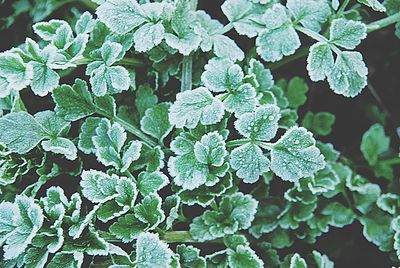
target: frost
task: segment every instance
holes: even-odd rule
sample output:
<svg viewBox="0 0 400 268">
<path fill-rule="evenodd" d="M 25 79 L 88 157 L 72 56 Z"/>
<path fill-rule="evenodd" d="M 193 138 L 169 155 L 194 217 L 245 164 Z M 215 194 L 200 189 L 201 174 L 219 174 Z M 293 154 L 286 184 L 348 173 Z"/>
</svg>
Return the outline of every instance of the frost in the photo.
<svg viewBox="0 0 400 268">
<path fill-rule="evenodd" d="M 327 21 L 329 15 L 331 14 L 330 7 L 326 0 L 288 0 L 286 5 L 290 12 L 293 14 L 295 19 L 299 22 L 305 27 L 317 32 L 321 31 L 321 24 Z"/>
<path fill-rule="evenodd" d="M 0 97 L 5 97 L 9 95 L 13 91 L 19 91 L 28 86 L 31 82 L 33 78 L 33 67 L 29 64 L 25 64 L 20 56 L 15 54 L 7 53 L 0 53 Z"/>
<path fill-rule="evenodd" d="M 138 268 L 150 268 L 154 267 L 165 268 L 169 267 L 170 262 L 173 254 L 171 250 L 169 249 L 167 244 L 163 242 L 159 239 L 158 234 L 148 233 L 143 233 L 138 236 L 136 244 L 136 262 Z"/>
<path fill-rule="evenodd" d="M 140 122 L 141 128 L 142 131 L 156 138 L 161 141 L 172 131 L 173 127 L 170 123 L 168 119 L 169 108 L 171 107 L 171 103 L 161 103 L 153 107 L 147 109 L 145 113 Z"/>
<path fill-rule="evenodd" d="M 231 89 L 236 89 L 242 82 L 244 75 L 239 65 L 235 64 L 231 60 L 223 59 L 213 58 L 206 64 L 205 69 L 201 77 L 202 82 L 203 82 L 205 87 L 209 90 L 218 93 L 227 91 Z"/>
<path fill-rule="evenodd" d="M 212 132 L 203 136 L 200 141 L 196 142 L 194 146 L 194 153 L 198 161 L 204 164 L 209 164 L 215 166 L 222 166 L 227 155 L 227 151 L 225 147 L 225 143 L 224 139 L 221 135 L 216 132 Z"/>
<path fill-rule="evenodd" d="M 309 54 L 307 60 L 307 69 L 310 77 L 312 81 L 320 81 L 325 79 L 325 77 L 329 75 L 329 73 L 334 65 L 334 60 L 332 52 L 329 44 L 319 42 L 311 46 Z"/>
<path fill-rule="evenodd" d="M 366 38 L 367 35 L 366 32 L 367 29 L 365 24 L 357 21 L 342 19 L 334 19 L 332 23 L 330 30 L 330 42 L 346 49 L 353 49 L 360 44 L 362 39 Z"/>
</svg>

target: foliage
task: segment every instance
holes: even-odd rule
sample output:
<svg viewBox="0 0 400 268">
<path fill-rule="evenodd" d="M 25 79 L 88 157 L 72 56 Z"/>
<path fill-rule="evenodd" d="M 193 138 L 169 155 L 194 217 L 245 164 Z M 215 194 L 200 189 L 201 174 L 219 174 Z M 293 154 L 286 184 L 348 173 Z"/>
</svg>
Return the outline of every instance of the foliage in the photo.
<svg viewBox="0 0 400 268">
<path fill-rule="evenodd" d="M 359 0 L 357 5 L 349 7 L 349 1 L 311 0 L 227 0 L 219 7 L 229 23 L 224 25 L 205 11 L 197 9 L 197 0 L 97 0 L 89 1 L 17 0 L 11 4 L 13 15 L 2 19 L 7 27 L 15 27 L 16 20 L 26 14 L 33 23 L 33 37 L 0 54 L 0 245 L 3 251 L 0 267 L 247 267 L 330 268 L 341 256 L 330 249 L 304 253 L 333 228 L 342 228 L 355 222 L 361 226 L 364 237 L 398 264 L 400 256 L 400 192 L 396 167 L 400 162 L 390 128 L 383 123 L 373 124 L 362 136 L 357 157 L 342 155 L 327 139 L 335 128 L 336 115 L 326 111 L 311 111 L 307 105 L 314 88 L 302 77 L 275 81 L 272 71 L 291 60 L 307 56 L 306 69 L 311 82 L 326 80 L 334 93 L 346 97 L 357 97 L 367 85 L 368 69 L 361 53 L 355 50 L 371 32 L 396 23 L 399 30 L 400 4 L 397 0 L 375 1 Z M 352 13 L 386 12 L 389 16 L 371 23 Z M 51 19 L 47 17 L 64 5 L 71 5 L 73 15 Z M 291 247 L 295 244 L 312 244 L 297 254 Z M 243 46 L 240 39 L 252 45 Z"/>
</svg>

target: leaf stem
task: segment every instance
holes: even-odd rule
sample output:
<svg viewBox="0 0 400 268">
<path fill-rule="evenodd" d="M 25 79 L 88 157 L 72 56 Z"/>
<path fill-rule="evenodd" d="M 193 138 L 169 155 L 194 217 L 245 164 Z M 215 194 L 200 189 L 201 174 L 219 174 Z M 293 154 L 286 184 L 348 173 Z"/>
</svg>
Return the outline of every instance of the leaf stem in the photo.
<svg viewBox="0 0 400 268">
<path fill-rule="evenodd" d="M 395 23 L 400 22 L 400 12 L 397 13 L 387 17 L 371 23 L 367 25 L 367 31 L 368 33 L 373 32 L 377 30 L 381 29 Z"/>
<path fill-rule="evenodd" d="M 249 142 L 251 142 L 251 140 L 249 139 L 236 139 L 238 140 L 233 140 L 229 141 L 226 143 L 226 147 L 230 148 L 231 147 L 235 147 L 240 146 Z"/>
<path fill-rule="evenodd" d="M 168 243 L 200 243 L 192 238 L 189 231 L 168 231 L 166 232 L 160 236 L 161 240 L 162 240 Z M 217 239 L 213 240 L 207 241 L 207 243 L 223 243 L 223 240 L 221 239 Z"/>
<path fill-rule="evenodd" d="M 230 22 L 221 29 L 220 34 L 222 34 L 222 35 L 232 30 L 233 28 L 233 24 Z"/>
<path fill-rule="evenodd" d="M 345 0 L 340 7 L 337 13 L 336 12 L 336 17 L 340 17 L 343 13 L 348 5 L 350 1 L 351 0 Z"/>
<path fill-rule="evenodd" d="M 181 88 L 181 92 L 185 91 L 192 90 L 192 56 L 184 56 L 182 62 L 182 69 Z"/>
<path fill-rule="evenodd" d="M 388 165 L 396 165 L 400 164 L 400 157 L 396 157 L 396 158 L 381 160 L 380 163 Z"/>
</svg>

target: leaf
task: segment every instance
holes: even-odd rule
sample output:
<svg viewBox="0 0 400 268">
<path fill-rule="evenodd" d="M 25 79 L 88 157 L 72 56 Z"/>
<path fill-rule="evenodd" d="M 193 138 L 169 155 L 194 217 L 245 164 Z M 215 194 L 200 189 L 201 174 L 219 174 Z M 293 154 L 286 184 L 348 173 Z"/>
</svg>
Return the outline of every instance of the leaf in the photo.
<svg viewBox="0 0 400 268">
<path fill-rule="evenodd" d="M 101 120 L 101 118 L 93 117 L 88 117 L 82 125 L 81 130 L 79 135 L 78 148 L 83 152 L 87 154 L 94 153 L 96 152 L 96 149 L 93 143 L 92 138 L 96 133 L 96 129 L 98 126 Z"/>
<path fill-rule="evenodd" d="M 200 256 L 200 250 L 190 245 L 186 246 L 188 245 L 181 244 L 176 247 L 176 253 L 178 254 L 180 267 L 185 268 L 189 268 L 193 267 L 200 268 L 205 268 L 206 266 L 206 262 L 204 258 Z"/>
<path fill-rule="evenodd" d="M 87 85 L 85 81 L 80 79 L 76 79 L 74 84 L 72 87 L 68 85 L 63 85 L 55 89 L 52 94 L 53 99 L 56 104 L 55 110 L 58 115 L 69 121 L 75 121 L 93 114 L 95 112 L 95 108 L 92 97 L 88 89 Z"/>
<path fill-rule="evenodd" d="M 204 87 L 200 87 L 191 91 L 182 92 L 177 94 L 177 99 L 170 108 L 169 113 L 169 122 L 179 128 L 187 127 L 188 128 L 195 128 L 199 122 L 203 125 L 210 125 L 218 122 L 222 119 L 224 112 L 222 104 L 220 100 L 213 97 L 211 93 Z"/>
<path fill-rule="evenodd" d="M 228 154 L 225 147 L 225 141 L 223 137 L 215 131 L 207 134 L 202 137 L 201 140 L 196 142 L 194 146 L 194 152 L 197 160 L 204 164 L 208 164 L 219 167 L 224 163 L 225 158 Z"/>
<path fill-rule="evenodd" d="M 164 38 L 164 36 L 165 30 L 163 25 L 162 22 L 152 23 L 154 22 L 149 22 L 142 25 L 136 32 L 135 30 L 134 36 L 135 50 L 139 52 L 146 52 L 157 46 L 161 43 Z"/>
<path fill-rule="evenodd" d="M 309 89 L 308 85 L 307 84 L 303 79 L 298 77 L 293 77 L 289 82 L 288 86 L 286 90 L 286 96 L 289 102 L 289 107 L 296 109 L 297 109 L 305 103 L 307 99 L 306 95 Z"/>
<path fill-rule="evenodd" d="M 330 32 L 330 43 L 340 46 L 347 49 L 353 49 L 360 44 L 362 39 L 366 38 L 367 35 L 366 32 L 367 29 L 365 24 L 357 21 L 342 19 L 336 19 L 332 21 Z"/>
<path fill-rule="evenodd" d="M 271 62 L 279 61 L 285 56 L 293 55 L 300 46 L 300 39 L 293 26 L 284 6 L 280 4 L 276 4 L 266 11 L 263 17 L 263 22 L 265 25 L 265 29 L 258 36 L 256 40 L 257 52 L 264 60 Z"/>
<path fill-rule="evenodd" d="M 246 112 L 251 112 L 255 107 L 258 103 L 256 96 L 256 91 L 249 83 L 245 83 L 237 88 L 237 89 L 228 94 L 226 98 L 223 103 L 226 110 L 230 112 L 234 112 L 236 117 Z"/>
<path fill-rule="evenodd" d="M 396 210 L 399 206 L 399 202 L 398 204 L 399 198 L 400 197 L 396 194 L 388 193 L 384 194 L 382 194 L 378 199 L 376 204 L 382 210 L 394 215 L 396 212 Z"/>
<path fill-rule="evenodd" d="M 145 172 L 141 172 L 138 177 L 137 181 L 138 189 L 142 196 L 147 196 L 152 193 L 155 193 L 161 189 L 168 185 L 169 181 L 168 177 L 164 174 L 158 171 L 156 171 L 151 173 Z"/>
<path fill-rule="evenodd" d="M 260 90 L 265 91 L 271 89 L 274 84 L 274 80 L 270 70 L 265 68 L 263 64 L 261 62 L 254 59 L 251 59 L 249 63 L 248 74 L 250 75 L 254 75 L 258 84 L 257 88 L 260 88 Z"/>
<path fill-rule="evenodd" d="M 0 118 L 0 143 L 4 145 L 11 151 L 16 153 L 23 154 L 28 152 L 34 148 L 39 142 L 47 137 L 47 134 L 41 125 L 37 122 L 33 116 L 25 112 L 17 112 L 15 113 L 10 113 Z"/>
<path fill-rule="evenodd" d="M 324 0 L 316 0 L 318 1 L 310 0 L 288 0 L 286 5 L 289 10 L 294 16 L 295 20 L 301 23 L 305 27 L 314 31 L 314 32 L 318 32 L 322 29 L 320 25 L 327 21 L 328 18 L 331 13 L 329 4 Z"/>
<path fill-rule="evenodd" d="M 374 10 L 380 12 L 385 12 L 386 10 L 385 6 L 382 4 L 377 0 L 356 0 L 359 2 L 370 7 Z"/>
<path fill-rule="evenodd" d="M 140 115 L 142 118 L 145 114 L 145 111 L 149 108 L 153 107 L 157 104 L 158 100 L 157 96 L 154 93 L 152 89 L 149 84 L 143 84 L 145 85 L 140 85 L 137 91 L 136 92 L 135 104 L 137 109 L 138 109 Z"/>
<path fill-rule="evenodd" d="M 67 267 L 81 267 L 85 255 L 79 252 L 75 252 L 72 254 L 64 253 L 60 252 L 55 254 L 55 255 L 48 264 L 47 267 L 50 268 L 55 268 L 64 266 Z"/>
<path fill-rule="evenodd" d="M 63 20 L 53 19 L 47 22 L 40 22 L 33 25 L 33 29 L 35 33 L 36 34 L 41 38 L 46 41 L 51 41 L 55 38 L 57 30 L 58 29 L 62 26 L 69 26 L 67 22 Z"/>
<path fill-rule="evenodd" d="M 250 247 L 242 245 L 237 246 L 237 247 L 235 251 L 229 251 L 228 254 L 228 260 L 229 266 L 234 268 L 249 267 L 260 268 L 264 267 L 264 263 L 256 254 Z"/>
<path fill-rule="evenodd" d="M 278 122 L 280 118 L 279 108 L 275 105 L 265 105 L 255 109 L 252 113 L 248 113 L 242 114 L 239 118 L 235 123 L 235 127 L 239 132 L 243 136 L 252 140 L 268 141 L 275 137 L 278 129 Z"/>
<path fill-rule="evenodd" d="M 162 211 L 161 206 L 162 200 L 157 194 L 153 193 L 148 195 L 143 198 L 141 203 L 136 205 L 135 205 L 134 209 L 135 215 L 141 222 L 148 224 L 148 229 L 151 230 L 158 226 L 163 220 L 164 222 L 165 216 L 163 210 Z"/>
<path fill-rule="evenodd" d="M 163 242 L 159 239 L 158 234 L 147 233 L 143 233 L 138 236 L 136 244 L 136 262 L 138 268 L 149 268 L 156 267 L 165 268 L 169 267 L 169 264 L 173 254 L 171 250 L 169 249 L 167 244 Z"/>
<path fill-rule="evenodd" d="M 169 109 L 171 105 L 170 103 L 161 103 L 153 107 L 147 109 L 144 116 L 140 121 L 141 129 L 142 131 L 151 136 L 156 138 L 161 141 L 172 131 L 173 127 L 170 123 L 168 119 L 168 115 Z"/>
<path fill-rule="evenodd" d="M 132 242 L 139 234 L 144 233 L 145 230 L 147 226 L 147 224 L 141 222 L 132 214 L 127 214 L 118 218 L 118 221 L 112 224 L 109 229 L 111 233 L 121 240 L 125 243 Z"/>
<path fill-rule="evenodd" d="M 72 142 L 68 139 L 60 137 L 57 137 L 59 138 L 43 141 L 42 141 L 41 145 L 45 151 L 49 151 L 57 154 L 61 154 L 65 156 L 68 160 L 75 160 L 77 157 L 77 149 L 74 143 Z"/>
<path fill-rule="evenodd" d="M 289 268 L 306 268 L 308 267 L 307 264 L 303 258 L 297 253 L 296 253 L 291 257 L 290 261 L 290 265 Z"/>
<path fill-rule="evenodd" d="M 123 50 L 123 46 L 118 43 L 107 41 L 100 47 L 101 61 L 96 61 L 89 63 L 86 70 L 86 74 L 90 76 L 90 82 L 94 95 L 99 96 L 103 96 L 108 93 L 113 94 L 128 90 L 130 86 L 130 78 L 129 73 L 124 67 L 120 66 L 110 66 L 113 64 L 119 59 L 121 58 L 121 54 Z"/>
<path fill-rule="evenodd" d="M 103 3 L 97 8 L 96 13 L 100 21 L 102 22 L 113 31 L 119 34 L 124 34 L 129 32 L 144 23 L 146 19 L 143 14 L 141 7 L 136 0 L 110 0 Z"/>
<path fill-rule="evenodd" d="M 14 259 L 24 252 L 43 224 L 44 218 L 42 211 L 39 205 L 35 204 L 34 199 L 21 195 L 17 195 L 14 203 L 6 202 L 0 203 L 0 240 L 2 244 L 5 243 L 3 247 L 4 253 L 3 257 L 5 260 Z"/>
<path fill-rule="evenodd" d="M 309 54 L 307 60 L 307 69 L 310 77 L 312 81 L 321 81 L 325 79 L 329 74 L 331 70 L 332 66 L 334 66 L 334 60 L 332 52 L 330 46 L 326 43 L 318 42 L 311 46 Z"/>
<path fill-rule="evenodd" d="M 239 178 L 242 178 L 245 183 L 252 183 L 256 182 L 263 173 L 269 171 L 270 167 L 270 163 L 269 158 L 265 157 L 261 149 L 257 145 L 250 143 L 248 143 L 236 148 L 231 152 L 230 157 L 230 163 L 232 168 L 237 171 L 236 173 Z"/>
<path fill-rule="evenodd" d="M 82 180 L 81 180 L 80 184 L 82 188 L 82 194 L 89 200 L 94 203 L 102 203 L 106 201 L 109 197 L 117 194 L 116 188 L 118 177 L 115 175 L 110 176 L 102 172 L 94 170 L 90 170 L 88 171 L 84 170 L 81 175 Z"/>
<path fill-rule="evenodd" d="M 315 114 L 311 112 L 307 112 L 305 116 L 302 121 L 302 126 L 314 133 L 315 135 L 326 136 L 330 134 L 332 130 L 332 125 L 334 124 L 336 116 L 332 114 L 327 112 L 319 112 Z"/>
<path fill-rule="evenodd" d="M 224 92 L 231 89 L 236 89 L 241 83 L 244 77 L 243 72 L 239 65 L 235 64 L 231 61 L 227 59 L 223 59 L 213 58 L 206 64 L 204 68 L 205 70 L 202 75 L 201 79 L 207 89 L 213 92 Z"/>
<path fill-rule="evenodd" d="M 127 135 L 125 131 L 120 124 L 116 123 L 111 124 L 109 120 L 103 118 L 99 123 L 95 134 L 92 138 L 93 143 L 96 150 L 96 155 L 98 160 L 106 166 L 113 166 L 118 169 L 122 168 L 123 166 L 122 160 L 120 156 L 120 153 L 125 142 L 127 137 Z"/>
<path fill-rule="evenodd" d="M 121 172 L 124 172 L 129 169 L 130 165 L 135 161 L 138 160 L 141 154 L 142 143 L 138 141 L 130 141 L 127 146 L 123 154 L 122 159 L 122 163 Z"/>
<path fill-rule="evenodd" d="M 32 65 L 24 63 L 22 59 L 19 55 L 8 53 L 0 53 L 0 97 L 5 97 L 9 95 L 13 91 L 19 91 L 28 86 L 33 78 L 33 70 Z"/>
<path fill-rule="evenodd" d="M 374 124 L 364 133 L 362 139 L 360 147 L 361 152 L 362 152 L 364 157 L 368 162 L 370 166 L 374 166 L 378 161 L 379 155 L 388 150 L 390 146 L 390 137 L 386 136 L 383 126 L 379 124 Z"/>
<path fill-rule="evenodd" d="M 303 177 L 311 176 L 317 171 L 325 167 L 324 157 L 315 145 L 315 140 L 310 132 L 308 132 L 305 128 L 299 127 L 292 127 L 274 144 L 271 153 L 271 169 L 273 172 L 284 180 L 288 180 L 294 182 Z"/>
<path fill-rule="evenodd" d="M 323 255 L 317 251 L 313 250 L 312 253 L 314 260 L 317 265 L 318 268 L 334 268 L 334 263 L 327 257 L 329 256 Z"/>
<path fill-rule="evenodd" d="M 87 11 L 83 13 L 77 21 L 74 28 L 76 33 L 79 34 L 84 34 L 91 33 L 93 30 L 95 26 L 95 19 L 94 21 L 92 14 L 89 12 Z"/>
<path fill-rule="evenodd" d="M 331 72 L 328 76 L 328 81 L 331 88 L 336 93 L 342 95 L 346 97 L 354 97 L 359 94 L 362 90 L 367 84 L 367 78 L 368 70 L 363 61 L 362 55 L 358 52 L 341 52 L 336 59 L 335 64 Z"/>
</svg>

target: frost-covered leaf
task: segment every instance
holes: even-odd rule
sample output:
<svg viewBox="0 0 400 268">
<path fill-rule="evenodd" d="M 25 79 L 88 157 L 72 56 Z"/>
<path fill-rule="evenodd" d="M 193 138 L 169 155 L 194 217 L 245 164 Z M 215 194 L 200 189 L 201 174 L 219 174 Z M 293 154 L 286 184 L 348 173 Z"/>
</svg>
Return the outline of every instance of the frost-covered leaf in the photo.
<svg viewBox="0 0 400 268">
<path fill-rule="evenodd" d="M 346 97 L 354 97 L 359 94 L 362 90 L 367 84 L 367 78 L 368 70 L 363 60 L 362 55 L 358 52 L 342 52 L 337 56 L 334 67 L 331 71 L 328 76 L 328 81 L 331 88 L 335 93 L 342 95 Z"/>
<path fill-rule="evenodd" d="M 265 29 L 259 35 L 256 40 L 257 52 L 264 60 L 272 62 L 281 60 L 284 56 L 288 56 L 294 54 L 296 50 L 301 46 L 299 37 L 291 23 L 290 17 L 285 8 L 285 7 L 280 4 L 275 4 L 272 8 L 268 9 L 263 16 L 263 22 L 265 25 Z"/>
<path fill-rule="evenodd" d="M 219 122 L 222 118 L 224 113 L 223 106 L 220 100 L 212 96 L 212 95 L 204 86 L 190 91 L 181 92 L 177 94 L 177 99 L 170 108 L 169 113 L 169 122 L 179 128 L 187 127 L 188 128 L 195 128 L 199 122 L 203 125 L 210 125 Z"/>
<path fill-rule="evenodd" d="M 286 96 L 288 100 L 289 104 L 289 107 L 296 109 L 297 109 L 305 103 L 307 99 L 307 95 L 306 95 L 309 89 L 309 88 L 306 82 L 302 78 L 298 77 L 295 77 L 290 80 L 288 85 L 286 89 Z"/>
<path fill-rule="evenodd" d="M 63 26 L 64 27 L 65 27 L 69 26 L 67 22 L 62 20 L 54 19 L 51 20 L 47 22 L 40 22 L 33 25 L 33 29 L 35 33 L 36 34 L 41 38 L 46 41 L 51 41 L 55 38 L 57 30 L 58 29 Z"/>
<path fill-rule="evenodd" d="M 314 133 L 316 135 L 325 136 L 330 134 L 332 130 L 332 125 L 334 124 L 336 116 L 328 112 L 319 112 L 317 113 L 307 112 L 305 116 L 302 121 L 302 126 Z"/>
<path fill-rule="evenodd" d="M 334 60 L 333 55 L 330 46 L 326 43 L 319 42 L 311 46 L 309 54 L 307 60 L 307 69 L 310 77 L 312 81 L 319 81 L 324 80 L 334 65 Z"/>
<path fill-rule="evenodd" d="M 93 93 L 97 96 L 103 96 L 108 93 L 113 94 L 128 90 L 130 86 L 130 78 L 129 73 L 124 67 L 120 66 L 111 66 L 121 58 L 121 54 L 123 51 L 123 47 L 121 44 L 109 41 L 106 41 L 100 49 L 101 60 L 96 61 L 89 63 L 86 70 L 86 74 L 90 76 L 90 84 L 91 84 Z"/>
<path fill-rule="evenodd" d="M 258 86 L 255 87 L 258 88 L 263 91 L 265 91 L 271 89 L 274 84 L 274 80 L 270 70 L 265 68 L 263 64 L 261 62 L 254 59 L 251 59 L 249 63 L 248 74 L 250 75 L 254 75 L 258 85 Z"/>
<path fill-rule="evenodd" d="M 95 19 L 94 21 L 92 14 L 89 12 L 87 11 L 83 13 L 77 21 L 74 28 L 76 33 L 79 34 L 84 34 L 92 32 L 95 26 Z"/>
<path fill-rule="evenodd" d="M 138 268 L 151 268 L 155 267 L 164 268 L 168 268 L 173 254 L 171 250 L 169 249 L 167 244 L 163 242 L 159 239 L 158 234 L 147 233 L 143 233 L 138 236 L 136 244 L 136 262 Z"/>
<path fill-rule="evenodd" d="M 21 154 L 26 153 L 33 149 L 39 142 L 47 137 L 47 134 L 41 125 L 36 121 L 34 117 L 26 112 L 17 112 L 8 114 L 0 118 L 0 143 L 4 145 L 13 152 L 19 153 Z"/>
<path fill-rule="evenodd" d="M 229 93 L 226 98 L 223 102 L 224 106 L 227 111 L 235 113 L 236 117 L 246 112 L 251 112 L 259 102 L 256 98 L 256 91 L 251 84 L 245 83 Z"/>
<path fill-rule="evenodd" d="M 133 162 L 139 159 L 140 155 L 141 155 L 142 143 L 138 141 L 130 141 L 127 146 L 122 156 L 122 163 L 121 172 L 124 172 L 129 169 L 129 168 L 132 163 Z"/>
<path fill-rule="evenodd" d="M 200 250 L 190 245 L 188 246 L 182 244 L 177 246 L 176 251 L 176 252 L 179 256 L 179 261 L 180 267 L 185 268 L 195 267 L 198 268 L 205 268 L 206 266 L 206 262 L 204 258 L 200 256 Z"/>
<path fill-rule="evenodd" d="M 152 193 L 155 193 L 167 185 L 169 181 L 168 177 L 164 174 L 160 172 L 156 171 L 151 173 L 145 172 L 140 173 L 137 180 L 138 189 L 142 196 L 146 196 Z"/>
<path fill-rule="evenodd" d="M 153 229 L 159 225 L 163 220 L 164 222 L 165 216 L 163 211 L 161 208 L 162 199 L 156 194 L 155 193 L 151 193 L 143 198 L 141 203 L 136 205 L 134 209 L 135 215 L 141 222 L 148 224 L 149 228 L 149 229 Z"/>
<path fill-rule="evenodd" d="M 224 163 L 225 158 L 228 154 L 225 146 L 225 141 L 223 137 L 217 132 L 212 132 L 203 136 L 200 141 L 196 142 L 194 146 L 194 152 L 197 160 L 202 163 L 211 165 L 219 167 Z"/>
<path fill-rule="evenodd" d="M 370 7 L 374 10 L 380 12 L 386 12 L 386 9 L 384 5 L 377 0 L 356 0 L 359 2 Z"/>
<path fill-rule="evenodd" d="M 126 215 L 118 218 L 118 221 L 112 224 L 109 229 L 111 233 L 121 240 L 125 243 L 127 243 L 133 241 L 140 234 L 144 232 L 147 226 L 148 225 L 140 221 L 132 214 L 126 214 Z"/>
<path fill-rule="evenodd" d="M 92 137 L 96 135 L 96 129 L 98 126 L 101 120 L 101 118 L 94 117 L 90 117 L 85 120 L 86 121 L 82 124 L 79 136 L 78 147 L 81 151 L 87 154 L 96 152 L 96 149 L 93 143 L 92 138 Z"/>
<path fill-rule="evenodd" d="M 263 173 L 269 171 L 270 167 L 270 163 L 269 159 L 265 156 L 260 148 L 256 145 L 251 143 L 246 144 L 236 148 L 231 152 L 230 157 L 230 163 L 232 168 L 237 171 L 236 173 L 238 177 L 243 179 L 245 183 L 252 183 L 256 182 Z"/>
<path fill-rule="evenodd" d="M 242 245 L 238 245 L 235 251 L 229 251 L 228 254 L 228 262 L 230 267 L 235 268 L 247 267 L 256 268 L 260 268 L 264 267 L 264 262 L 256 255 L 255 251 L 250 248 L 250 247 Z"/>
<path fill-rule="evenodd" d="M 387 194 L 383 194 L 378 198 L 377 202 L 377 206 L 381 209 L 391 214 L 395 214 L 396 212 L 396 210 L 399 206 L 400 197 L 396 194 L 390 193 L 385 193 Z"/>
<path fill-rule="evenodd" d="M 41 145 L 45 151 L 48 151 L 52 152 L 56 154 L 60 154 L 64 155 L 67 159 L 71 160 L 75 160 L 77 157 L 77 149 L 74 143 L 68 139 L 60 137 L 55 138 L 57 139 L 53 139 L 42 141 Z"/>
<path fill-rule="evenodd" d="M 296 253 L 291 257 L 290 262 L 290 264 L 288 268 L 306 268 L 308 267 L 306 261 L 297 253 Z"/>
<path fill-rule="evenodd" d="M 317 268 L 334 268 L 334 263 L 327 257 L 329 256 L 323 255 L 317 251 L 314 250 L 312 253 L 312 255 L 316 264 L 317 264 Z"/>
<path fill-rule="evenodd" d="M 261 21 L 262 14 L 269 6 L 265 6 L 254 4 L 246 0 L 227 0 L 222 4 L 221 8 L 223 12 L 228 19 L 233 25 L 235 29 L 239 34 L 247 36 L 251 38 L 255 37 L 263 28 Z"/>
<path fill-rule="evenodd" d="M 326 0 L 288 0 L 286 5 L 289 10 L 293 15 L 296 21 L 300 22 L 303 26 L 317 32 L 321 31 L 321 24 L 327 21 L 328 17 L 331 13 L 330 6 Z"/>
<path fill-rule="evenodd" d="M 20 56 L 15 54 L 7 53 L 0 53 L 0 97 L 5 97 L 9 95 L 13 91 L 18 91 L 26 87 L 30 84 L 33 77 L 33 70 L 32 65 L 24 63 Z"/>
<path fill-rule="evenodd" d="M 288 180 L 294 182 L 303 177 L 311 176 L 317 171 L 325 167 L 324 157 L 315 145 L 315 140 L 310 132 L 308 132 L 305 128 L 299 127 L 293 127 L 286 132 L 274 145 L 271 151 L 271 170 L 284 180 Z"/>
<path fill-rule="evenodd" d="M 14 203 L 6 202 L 0 203 L 0 240 L 1 244 L 6 243 L 3 247 L 4 253 L 3 257 L 5 260 L 14 259 L 24 252 L 38 231 L 42 226 L 44 219 L 43 213 L 39 205 L 35 204 L 34 200 L 35 199 L 21 195 L 17 195 Z"/>
<path fill-rule="evenodd" d="M 135 30 L 134 36 L 135 50 L 139 52 L 145 52 L 160 44 L 161 42 L 164 38 L 164 27 L 162 23 L 160 22 L 155 23 L 151 22 L 149 22 L 142 25 L 136 32 Z"/>
<path fill-rule="evenodd" d="M 100 5 L 97 9 L 96 13 L 100 21 L 107 25 L 111 30 L 119 34 L 123 34 L 127 33 L 131 31 L 145 22 L 146 20 L 140 5 L 138 4 L 136 0 L 109 0 Z"/>
<path fill-rule="evenodd" d="M 202 75 L 201 79 L 207 89 L 214 92 L 224 92 L 231 89 L 236 89 L 241 83 L 244 77 L 243 72 L 239 65 L 235 64 L 231 61 L 227 59 L 223 59 L 213 58 L 206 64 L 204 68 L 205 70 Z"/>
<path fill-rule="evenodd" d="M 107 201 L 108 198 L 117 194 L 116 187 L 119 178 L 115 175 L 110 176 L 102 172 L 94 170 L 90 170 L 88 171 L 83 171 L 81 175 L 82 180 L 81 180 L 80 184 L 82 188 L 82 194 L 89 200 L 94 203 L 101 203 Z"/>
<path fill-rule="evenodd" d="M 362 39 L 366 38 L 367 34 L 366 33 L 367 28 L 365 24 L 357 21 L 342 19 L 334 19 L 332 23 L 330 30 L 330 42 L 334 44 L 342 47 L 348 49 L 353 49 L 360 44 Z"/>
<path fill-rule="evenodd" d="M 69 121 L 75 121 L 92 114 L 95 112 L 95 107 L 93 103 L 93 99 L 88 89 L 86 82 L 80 79 L 76 79 L 74 84 L 72 87 L 68 85 L 63 85 L 55 89 L 52 94 L 53 99 L 56 104 L 55 110 L 58 115 Z"/>
<path fill-rule="evenodd" d="M 50 268 L 58 268 L 63 266 L 66 267 L 70 268 L 81 267 L 85 255 L 79 252 L 75 252 L 71 254 L 59 252 L 55 254 L 55 255 L 48 264 L 47 267 Z"/>
<path fill-rule="evenodd" d="M 146 110 L 145 114 L 142 118 L 140 122 L 142 131 L 156 138 L 161 141 L 172 131 L 173 127 L 170 123 L 168 119 L 168 115 L 169 109 L 171 105 L 170 103 L 161 103 Z"/>
<path fill-rule="evenodd" d="M 268 141 L 275 137 L 278 129 L 278 122 L 280 118 L 279 108 L 275 105 L 265 105 L 255 109 L 253 112 L 249 113 L 242 114 L 239 118 L 235 123 L 235 127 L 239 132 L 243 136 L 252 140 Z"/>
<path fill-rule="evenodd" d="M 390 146 L 390 137 L 386 136 L 383 126 L 379 124 L 374 124 L 365 132 L 362 138 L 360 149 L 363 154 L 364 158 L 368 161 L 369 165 L 373 166 L 377 163 L 379 155 L 384 152 L 388 150 Z"/>
</svg>

